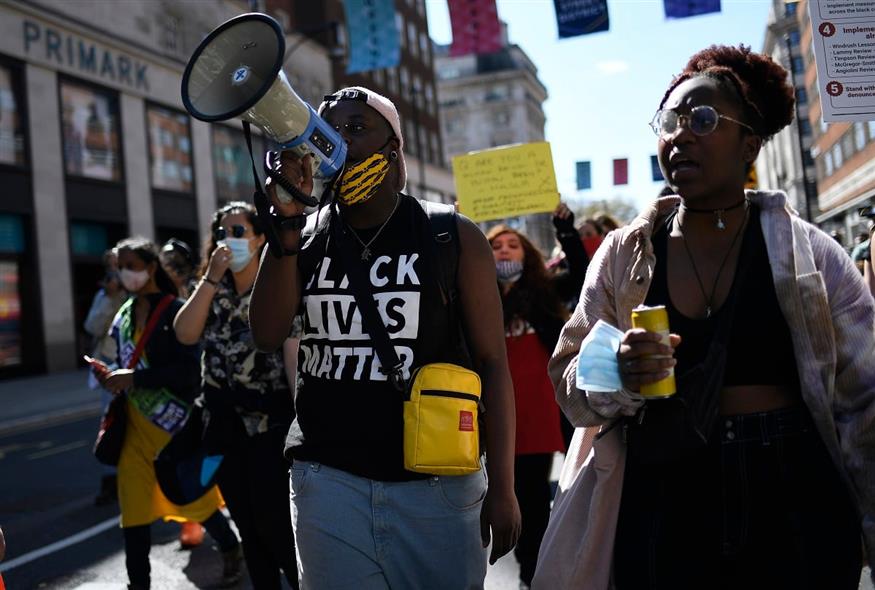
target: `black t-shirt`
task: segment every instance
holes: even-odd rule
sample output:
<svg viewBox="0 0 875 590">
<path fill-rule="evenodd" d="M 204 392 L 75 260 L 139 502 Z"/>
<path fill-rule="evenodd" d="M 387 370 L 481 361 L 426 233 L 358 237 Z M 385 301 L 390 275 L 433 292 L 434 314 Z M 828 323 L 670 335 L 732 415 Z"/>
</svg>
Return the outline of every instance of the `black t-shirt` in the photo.
<svg viewBox="0 0 875 590">
<path fill-rule="evenodd" d="M 318 462 L 373 480 L 402 481 L 428 477 L 403 469 L 403 397 L 379 371 L 380 363 L 369 335 L 363 330 L 360 313 L 346 276 L 340 247 L 351 248 L 357 261 L 363 248 L 337 215 L 330 224 L 341 224 L 341 233 L 325 226 L 318 229 L 328 237 L 311 241 L 298 258 L 304 284 L 301 307 L 303 326 L 298 361 L 299 378 L 295 400 L 296 418 L 288 433 L 286 457 Z M 460 362 L 454 356 L 448 308 L 443 303 L 439 286 L 439 268 L 428 218 L 417 200 L 402 194 L 398 207 L 369 248 L 371 256 L 365 263 L 377 306 L 407 377 L 416 368 L 430 362 Z M 375 235 L 378 228 L 356 231 L 365 244 Z"/>
</svg>

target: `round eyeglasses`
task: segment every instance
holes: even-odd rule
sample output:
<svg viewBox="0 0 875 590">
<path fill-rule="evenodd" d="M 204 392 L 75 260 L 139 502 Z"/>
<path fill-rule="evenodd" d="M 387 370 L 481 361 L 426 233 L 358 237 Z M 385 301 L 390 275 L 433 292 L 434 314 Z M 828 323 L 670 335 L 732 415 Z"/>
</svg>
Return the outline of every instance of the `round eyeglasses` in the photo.
<svg viewBox="0 0 875 590">
<path fill-rule="evenodd" d="M 741 126 L 754 133 L 754 129 L 746 123 L 719 113 L 714 107 L 707 105 L 700 105 L 692 108 L 689 114 L 683 115 L 671 109 L 660 109 L 649 124 L 654 133 L 661 138 L 673 135 L 679 126 L 684 125 L 694 134 L 698 136 L 708 135 L 716 130 L 720 119 L 724 119 Z"/>
</svg>

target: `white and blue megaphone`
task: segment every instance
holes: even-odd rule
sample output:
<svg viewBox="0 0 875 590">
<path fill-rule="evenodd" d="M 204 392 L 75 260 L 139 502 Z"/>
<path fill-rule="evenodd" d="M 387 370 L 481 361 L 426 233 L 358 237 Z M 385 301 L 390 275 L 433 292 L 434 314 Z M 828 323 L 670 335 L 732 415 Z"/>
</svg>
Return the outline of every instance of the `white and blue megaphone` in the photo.
<svg viewBox="0 0 875 590">
<path fill-rule="evenodd" d="M 182 100 L 187 111 L 198 120 L 213 122 L 239 117 L 256 125 L 283 150 L 291 150 L 301 156 L 312 153 L 314 178 L 324 180 L 330 179 L 339 172 L 345 162 L 347 147 L 339 133 L 317 114 L 314 109 L 299 97 L 290 85 L 282 69 L 285 53 L 285 40 L 281 26 L 272 18 L 262 13 L 249 13 L 230 19 L 211 32 L 195 50 L 187 65 L 182 78 Z"/>
</svg>

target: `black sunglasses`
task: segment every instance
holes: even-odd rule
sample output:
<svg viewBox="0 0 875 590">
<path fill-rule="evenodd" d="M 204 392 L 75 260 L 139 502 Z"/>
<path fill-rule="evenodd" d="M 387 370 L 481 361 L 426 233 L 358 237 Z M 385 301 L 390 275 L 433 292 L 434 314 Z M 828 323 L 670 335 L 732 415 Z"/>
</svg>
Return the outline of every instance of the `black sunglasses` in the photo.
<svg viewBox="0 0 875 590">
<path fill-rule="evenodd" d="M 244 237 L 247 228 L 241 224 L 235 224 L 230 227 L 231 236 L 235 238 L 240 238 Z M 214 232 L 214 237 L 216 241 L 225 240 L 228 236 L 228 230 L 224 227 L 218 227 Z"/>
</svg>

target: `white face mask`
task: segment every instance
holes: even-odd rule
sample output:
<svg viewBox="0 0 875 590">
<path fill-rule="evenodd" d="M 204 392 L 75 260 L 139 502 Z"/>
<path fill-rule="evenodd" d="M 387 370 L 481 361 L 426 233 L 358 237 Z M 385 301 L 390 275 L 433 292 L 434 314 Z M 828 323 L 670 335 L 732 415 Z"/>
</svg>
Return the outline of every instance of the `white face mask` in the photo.
<svg viewBox="0 0 875 590">
<path fill-rule="evenodd" d="M 523 261 L 507 260 L 496 261 L 496 271 L 498 279 L 503 282 L 510 283 L 516 282 L 521 277 L 523 270 Z"/>
<path fill-rule="evenodd" d="M 125 290 L 131 293 L 135 293 L 139 291 L 149 282 L 150 276 L 148 270 L 134 271 L 127 269 L 122 269 L 119 273 L 120 280 Z"/>
<path fill-rule="evenodd" d="M 246 238 L 227 238 L 218 243 L 226 246 L 231 250 L 232 256 L 229 267 L 232 273 L 238 273 L 247 267 L 254 254 L 250 249 L 250 240 Z"/>
</svg>

